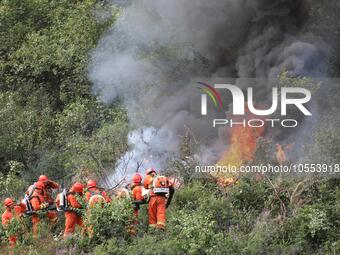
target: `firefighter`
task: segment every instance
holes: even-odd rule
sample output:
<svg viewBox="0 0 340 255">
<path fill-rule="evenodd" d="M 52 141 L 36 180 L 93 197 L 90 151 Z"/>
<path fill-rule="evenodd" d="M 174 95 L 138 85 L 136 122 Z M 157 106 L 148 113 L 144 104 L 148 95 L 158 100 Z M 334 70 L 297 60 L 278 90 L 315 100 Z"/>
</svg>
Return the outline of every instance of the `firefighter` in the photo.
<svg viewBox="0 0 340 255">
<path fill-rule="evenodd" d="M 174 190 L 167 177 L 163 176 L 157 176 L 155 169 L 147 169 L 146 173 L 146 177 L 144 181 L 144 188 L 149 190 L 149 197 L 150 195 L 148 207 L 149 223 L 149 227 L 163 230 L 165 229 L 166 215 L 166 209 L 170 202 L 173 194 Z M 166 196 L 169 195 L 169 198 Z"/>
<path fill-rule="evenodd" d="M 143 187 L 141 181 L 142 183 L 142 178 L 140 174 L 138 173 L 136 173 L 132 178 L 132 183 L 131 188 L 134 205 L 134 215 L 136 218 L 137 219 L 138 217 L 139 205 L 145 203 L 145 200 L 142 194 L 142 191 Z"/>
<path fill-rule="evenodd" d="M 143 196 L 142 195 L 142 186 L 141 181 L 142 183 L 142 178 L 140 174 L 136 173 L 132 178 L 132 184 L 127 186 L 131 189 L 132 195 L 132 199 L 134 219 L 133 224 L 129 226 L 127 230 L 130 235 L 136 235 L 137 231 L 136 225 L 138 224 L 138 214 L 140 207 L 141 204 L 145 204 L 146 202 Z"/>
<path fill-rule="evenodd" d="M 83 196 L 84 188 L 83 184 L 77 182 L 73 184 L 73 185 L 69 191 L 66 196 L 68 207 L 66 211 L 65 212 L 65 223 L 64 238 L 66 238 L 70 236 L 74 233 L 76 225 L 80 226 L 84 231 L 85 227 L 85 226 L 83 222 L 81 209 L 83 209 L 78 197 L 77 196 L 81 197 Z"/>
<path fill-rule="evenodd" d="M 32 208 L 33 209 L 35 213 L 32 216 L 33 232 L 33 236 L 36 237 L 37 237 L 38 231 L 38 227 L 40 222 L 40 218 L 37 214 L 37 212 L 45 209 L 48 208 L 49 204 L 44 200 L 44 183 L 40 181 L 39 181 L 34 184 L 35 188 L 32 194 L 29 198 Z"/>
<path fill-rule="evenodd" d="M 94 180 L 88 180 L 87 185 L 87 191 L 85 195 L 85 198 L 88 204 L 87 214 L 87 218 L 90 218 L 91 212 L 91 208 L 97 204 L 99 204 L 102 206 L 106 203 L 110 203 L 111 201 L 110 197 L 108 196 L 107 195 L 105 191 L 100 191 L 97 186 L 97 182 Z M 87 229 L 90 238 L 92 238 L 94 234 L 94 226 L 88 224 Z"/>
<path fill-rule="evenodd" d="M 26 209 L 24 204 L 22 203 L 21 203 L 18 205 L 16 205 L 12 198 L 6 198 L 4 201 L 4 205 L 6 210 L 2 215 L 2 224 L 4 229 L 8 227 L 8 225 L 14 217 L 20 218 Z M 13 248 L 16 244 L 17 236 L 15 235 L 10 235 L 8 239 L 10 247 Z"/>
<path fill-rule="evenodd" d="M 53 189 L 57 189 L 59 188 L 59 184 L 51 180 L 45 175 L 40 175 L 38 179 L 38 181 L 40 181 L 44 183 L 44 188 L 43 193 L 44 191 L 43 197 L 44 195 L 44 201 L 50 205 L 48 206 L 52 208 L 52 209 L 47 211 L 46 215 L 49 220 L 54 224 L 57 222 L 58 218 L 58 214 L 55 208 L 54 207 L 55 203 L 53 198 L 52 197 L 52 191 Z"/>
<path fill-rule="evenodd" d="M 143 185 L 145 189 L 150 190 L 151 188 L 152 183 L 153 179 L 156 175 L 156 171 L 152 168 L 150 168 L 146 170 L 146 176 L 144 180 L 144 185 Z"/>
<path fill-rule="evenodd" d="M 107 195 L 105 191 L 100 191 L 97 186 L 97 182 L 94 180 L 89 180 L 87 183 L 87 188 L 88 190 L 85 195 L 86 199 L 86 200 L 89 204 L 89 206 L 99 202 L 103 202 L 110 203 L 111 201 L 110 197 L 108 196 Z"/>
</svg>

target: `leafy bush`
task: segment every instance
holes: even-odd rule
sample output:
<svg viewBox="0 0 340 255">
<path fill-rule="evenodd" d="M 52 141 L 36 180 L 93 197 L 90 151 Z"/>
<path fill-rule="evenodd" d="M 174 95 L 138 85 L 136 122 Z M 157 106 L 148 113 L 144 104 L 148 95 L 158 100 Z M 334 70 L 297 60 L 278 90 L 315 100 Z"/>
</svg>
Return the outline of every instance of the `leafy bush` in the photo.
<svg viewBox="0 0 340 255">
<path fill-rule="evenodd" d="M 19 176 L 23 168 L 22 164 L 16 161 L 11 161 L 9 162 L 10 168 L 9 173 L 6 175 L 0 173 L 0 199 L 4 199 L 6 197 L 11 197 L 15 196 L 18 198 L 17 196 L 26 188 L 27 184 L 27 183 L 22 180 Z"/>
<path fill-rule="evenodd" d="M 139 229 L 138 237 L 126 242 L 119 242 L 119 238 L 115 238 L 106 242 L 95 249 L 95 254 L 137 254 L 164 254 L 216 254 L 216 252 L 225 238 L 223 232 L 227 229 L 228 217 L 231 214 L 226 205 L 225 201 L 218 196 L 218 190 L 209 183 L 203 183 L 198 181 L 189 184 L 175 194 L 174 200 L 167 213 L 167 229 L 165 232 L 158 230 L 149 229 L 146 234 L 143 229 Z M 116 248 L 112 249 L 110 247 L 115 246 L 118 242 L 124 246 L 120 249 Z M 141 217 L 147 216 L 142 214 Z"/>
<path fill-rule="evenodd" d="M 91 237 L 91 243 L 94 244 L 103 242 L 108 239 L 113 238 L 119 241 L 122 241 L 129 238 L 128 228 L 132 226 L 134 218 L 131 203 L 131 201 L 127 199 L 121 200 L 115 200 L 112 202 L 103 206 L 102 207 L 99 203 L 92 208 L 88 209 L 86 216 L 85 224 L 90 227 L 90 231 L 94 233 Z"/>
<path fill-rule="evenodd" d="M 239 180 L 239 184 L 234 187 L 228 191 L 228 199 L 232 204 L 233 207 L 240 210 L 254 210 L 260 213 L 265 206 L 266 202 L 268 198 L 271 193 L 269 190 L 270 189 L 267 183 L 263 181 L 257 181 L 253 176 L 249 175 L 245 175 Z"/>
<path fill-rule="evenodd" d="M 328 220 L 326 212 L 322 209 L 317 206 L 305 206 L 299 210 L 296 216 L 288 220 L 285 226 L 289 237 L 290 241 L 305 245 L 309 244 L 313 246 L 317 246 L 323 242 L 328 237 L 327 235 L 331 224 Z"/>
</svg>

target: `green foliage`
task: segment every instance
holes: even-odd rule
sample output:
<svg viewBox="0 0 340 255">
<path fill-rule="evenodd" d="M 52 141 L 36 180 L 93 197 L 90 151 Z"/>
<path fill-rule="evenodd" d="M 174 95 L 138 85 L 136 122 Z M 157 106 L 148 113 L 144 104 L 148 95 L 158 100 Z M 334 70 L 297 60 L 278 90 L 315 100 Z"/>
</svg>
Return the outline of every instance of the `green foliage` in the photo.
<svg viewBox="0 0 340 255">
<path fill-rule="evenodd" d="M 185 208 L 190 208 L 194 210 L 200 206 L 200 204 L 209 202 L 209 198 L 213 198 L 214 194 L 213 190 L 210 190 L 208 195 L 206 193 L 209 188 L 213 188 L 213 186 L 212 185 L 208 183 L 205 185 L 200 182 L 196 181 L 189 184 L 188 186 L 181 190 L 181 192 L 177 193 L 174 199 L 175 202 L 177 207 L 182 208 L 187 207 Z"/>
<path fill-rule="evenodd" d="M 216 219 L 217 214 L 223 218 L 223 212 L 217 210 L 217 208 L 222 209 L 220 198 L 210 192 L 209 185 L 205 186 L 198 182 L 191 184 L 178 192 L 175 196 L 175 200 L 168 213 L 167 228 L 165 232 L 158 230 L 149 229 L 147 233 L 139 233 L 143 230 L 139 230 L 138 236 L 127 242 L 118 241 L 122 238 L 120 236 L 109 240 L 95 249 L 94 254 L 135 254 L 138 250 L 138 254 L 196 254 L 216 254 L 217 248 L 224 237 L 222 233 L 218 231 L 218 223 Z M 211 209 L 207 206 L 211 206 Z"/>
<path fill-rule="evenodd" d="M 27 187 L 43 173 L 67 186 L 74 175 L 80 179 L 89 175 L 102 179 L 113 169 L 118 158 L 128 149 L 127 134 L 130 128 L 126 112 L 119 104 L 103 106 L 91 93 L 90 83 L 87 78 L 89 54 L 108 25 L 115 21 L 119 10 L 107 1 L 86 0 L 82 1 L 56 0 L 2 0 L 0 4 L 0 184 L 0 199 L 8 196 L 19 199 Z M 174 199 L 167 213 L 167 228 L 165 232 L 147 229 L 147 206 L 141 206 L 136 236 L 127 234 L 134 220 L 129 200 L 115 200 L 110 205 L 92 207 L 90 213 L 82 209 L 85 222 L 94 235 L 84 237 L 78 234 L 66 241 L 61 240 L 64 222 L 62 214 L 57 225 L 51 228 L 43 219 L 41 226 L 41 239 L 32 240 L 30 218 L 14 219 L 6 229 L 0 228 L 0 244 L 6 244 L 8 236 L 15 233 L 20 237 L 14 254 L 271 254 L 340 254 L 340 179 L 323 178 L 307 180 L 296 176 L 291 177 L 270 175 L 257 179 L 250 175 L 241 176 L 237 185 L 223 189 L 205 175 L 193 174 L 197 142 L 189 129 L 182 139 L 180 158 L 173 161 L 169 171 L 181 176 L 185 185 L 175 193 Z M 330 86 L 322 91 L 332 96 L 320 103 L 321 124 L 315 125 L 309 144 L 303 149 L 306 161 L 312 162 L 339 163 L 340 154 L 339 125 L 339 86 Z M 158 65 L 167 64 L 169 77 L 164 77 L 171 83 L 187 72 L 201 72 L 193 69 L 192 58 L 202 63 L 202 69 L 206 64 L 202 56 L 188 56 L 187 49 L 190 45 L 185 44 L 163 46 L 154 42 L 139 57 Z M 338 4 L 317 2 L 310 10 L 311 20 L 304 29 L 308 31 L 318 31 L 326 40 L 338 42 L 336 34 L 330 32 L 336 27 Z M 305 87 L 312 91 L 313 96 L 323 97 L 320 84 L 306 78 L 292 79 L 285 71 L 280 77 L 281 86 Z M 272 140 L 260 139 L 252 164 L 271 163 Z M 155 93 L 145 98 L 145 107 L 154 107 L 160 103 Z M 334 75 L 339 73 L 339 57 L 335 53 L 331 61 Z M 136 114 L 143 118 L 147 111 L 142 107 Z M 157 85 L 156 81 L 145 89 L 150 91 Z M 309 4 L 318 1 L 308 0 Z"/>
<path fill-rule="evenodd" d="M 337 238 L 339 238 L 337 231 L 331 224 L 330 219 L 325 210 L 317 208 L 319 206 L 315 205 L 316 206 L 307 206 L 299 210 L 298 214 L 294 217 L 290 218 L 283 226 L 280 234 L 281 240 L 284 240 L 287 246 L 287 249 L 297 250 L 304 254 L 312 253 L 316 255 L 317 251 L 321 254 L 325 253 L 327 254 L 335 252 Z"/>
<path fill-rule="evenodd" d="M 259 214 L 264 207 L 268 199 L 269 194 L 270 196 L 268 183 L 263 181 L 258 181 L 250 175 L 241 178 L 238 185 L 236 185 L 233 189 L 228 192 L 228 196 L 234 208 L 241 210 L 256 210 Z"/>
<path fill-rule="evenodd" d="M 65 165 L 68 138 L 75 136 L 80 136 L 80 140 L 87 138 L 93 134 L 95 130 L 106 124 L 108 125 L 119 118 L 121 127 L 126 119 L 124 112 L 116 107 L 105 106 L 96 101 L 91 94 L 90 84 L 87 78 L 89 51 L 94 47 L 103 31 L 115 20 L 119 10 L 108 3 L 94 0 L 78 1 L 14 0 L 0 2 L 1 45 L 0 50 L 0 81 L 1 85 L 0 92 L 0 171 L 5 174 L 9 172 L 9 162 L 14 159 L 24 165 L 24 170 L 19 174 L 31 182 L 35 178 L 30 175 L 37 175 L 43 172 L 58 179 L 71 169 Z M 106 15 L 106 19 L 100 19 L 104 10 Z M 115 161 L 111 157 L 110 162 Z"/>
<path fill-rule="evenodd" d="M 15 235 L 19 236 L 24 234 L 28 225 L 27 219 L 22 218 L 18 218 L 14 217 L 15 218 L 12 218 L 7 226 L 6 225 L 5 233 L 7 237 Z"/>
<path fill-rule="evenodd" d="M 86 224 L 89 228 L 85 237 L 78 235 L 64 242 L 57 236 L 62 227 L 49 233 L 46 225 L 42 225 L 41 235 L 49 241 L 41 251 L 36 249 L 38 243 L 34 240 L 22 240 L 30 245 L 28 250 L 20 242 L 17 249 L 24 254 L 39 254 L 59 252 L 78 254 L 86 253 L 94 254 L 231 254 L 336 254 L 339 250 L 339 203 L 335 202 L 339 200 L 339 180 L 333 179 L 322 179 L 313 181 L 305 188 L 304 197 L 309 197 L 309 203 L 303 205 L 293 212 L 287 214 L 286 218 L 279 220 L 276 215 L 270 212 L 276 209 L 268 206 L 274 200 L 273 191 L 266 183 L 266 179 L 259 181 L 251 180 L 250 176 L 244 176 L 239 180 L 239 184 L 227 189 L 227 195 L 221 192 L 215 184 L 206 180 L 196 181 L 189 183 L 175 193 L 174 200 L 167 212 L 167 222 L 166 231 L 146 229 L 147 221 L 146 206 L 141 207 L 136 235 L 131 235 L 127 232 L 133 221 L 132 208 L 129 200 L 115 200 L 110 204 L 96 206 L 84 214 Z M 291 192 L 295 189 L 295 183 L 290 181 L 283 182 L 279 180 L 273 179 L 274 185 L 283 186 Z M 251 198 L 258 198 L 253 194 L 263 194 L 265 189 L 267 195 L 258 201 L 259 205 L 254 204 Z M 334 190 L 331 194 L 325 195 L 325 190 Z M 289 202 L 286 208 L 289 212 Z M 238 203 L 243 206 L 237 208 Z"/>
<path fill-rule="evenodd" d="M 327 115 L 323 116 L 320 121 L 320 125 L 315 128 L 313 133 L 313 137 L 315 141 L 312 147 L 307 149 L 310 151 L 308 160 L 311 162 L 319 162 L 329 164 L 338 164 L 340 156 L 340 140 L 337 127 L 340 125 L 340 119 L 338 114 L 332 111 L 327 113 Z"/>
<path fill-rule="evenodd" d="M 177 236 L 178 240 L 182 241 L 180 247 L 189 254 L 206 253 L 213 252 L 216 248 L 216 243 L 215 243 L 218 238 L 218 234 L 214 231 L 216 224 L 213 218 L 213 213 L 209 211 L 205 212 L 200 209 L 195 213 L 189 212 L 185 210 L 180 210 L 176 212 L 176 218 L 172 218 L 173 221 L 168 222 L 173 226 L 173 231 L 178 234 Z M 184 243 L 183 240 L 187 240 Z"/>
<path fill-rule="evenodd" d="M 15 161 L 11 161 L 9 162 L 10 168 L 10 172 L 6 175 L 0 173 L 0 187 L 1 185 L 0 194 L 0 198 L 2 199 L 6 197 L 12 197 L 14 193 L 15 196 L 16 195 L 23 191 L 26 187 L 27 183 L 22 180 L 23 179 L 18 178 L 17 174 L 20 173 L 23 167 L 19 162 Z"/>
<path fill-rule="evenodd" d="M 35 156 L 37 148 L 42 148 L 49 144 L 49 143 L 53 138 L 53 119 L 51 111 L 48 107 L 41 111 L 36 107 L 34 102 L 29 106 L 22 106 L 17 100 L 18 93 L 6 93 L 0 94 L 0 104 L 1 108 L 0 115 L 0 149 L 2 153 L 0 160 L 7 159 L 7 158 L 20 161 L 25 166 L 26 170 Z M 8 162 L 2 162 L 2 168 L 8 168 Z M 32 97 L 32 101 L 37 99 Z"/>
<path fill-rule="evenodd" d="M 82 128 L 66 128 L 65 127 L 65 132 L 73 132 L 73 134 L 66 135 L 60 134 L 65 140 L 65 147 L 63 150 L 64 164 L 64 168 L 73 171 L 84 169 L 89 169 L 99 177 L 102 177 L 101 174 L 105 174 L 114 167 L 116 161 L 127 148 L 127 136 L 128 128 L 124 115 L 116 114 L 115 115 L 111 114 L 111 121 L 95 121 L 95 123 L 103 123 L 91 136 L 82 134 Z M 69 124 L 64 121 L 62 125 L 66 125 L 67 127 L 75 121 L 72 117 Z M 85 125 L 91 125 L 89 118 L 86 118 Z M 64 129 L 61 128 L 61 132 L 62 134 Z M 95 116 L 100 117 L 100 114 Z M 76 123 L 80 123 L 77 120 Z"/>
<path fill-rule="evenodd" d="M 90 226 L 93 231 L 93 236 L 91 239 L 91 244 L 101 243 L 108 239 L 113 238 L 117 240 L 121 241 L 129 239 L 129 235 L 127 231 L 130 226 L 132 226 L 133 220 L 133 211 L 131 205 L 131 201 L 127 199 L 128 200 L 114 200 L 112 203 L 103 205 L 97 204 L 92 208 L 89 209 L 85 223 Z"/>
<path fill-rule="evenodd" d="M 99 255 L 107 255 L 124 254 L 124 248 L 120 246 L 120 243 L 114 238 L 110 238 L 112 239 L 107 240 L 104 244 L 96 246 L 96 247 L 94 250 L 94 254 Z"/>
<path fill-rule="evenodd" d="M 7 88 L 15 88 L 26 94 L 33 90 L 41 90 L 48 94 L 55 104 L 66 103 L 78 96 L 90 96 L 90 87 L 85 74 L 88 62 L 88 51 L 94 47 L 99 37 L 108 24 L 114 21 L 117 10 L 112 10 L 111 18 L 102 23 L 92 14 L 98 3 L 94 0 L 78 1 L 51 1 L 41 0 L 37 1 L 25 0 L 23 1 L 2 1 L 0 7 L 2 13 L 1 20 L 4 43 L 0 52 L 4 57 L 4 61 L 0 62 L 2 73 L 2 81 Z M 25 15 L 25 19 L 20 18 Z"/>
</svg>

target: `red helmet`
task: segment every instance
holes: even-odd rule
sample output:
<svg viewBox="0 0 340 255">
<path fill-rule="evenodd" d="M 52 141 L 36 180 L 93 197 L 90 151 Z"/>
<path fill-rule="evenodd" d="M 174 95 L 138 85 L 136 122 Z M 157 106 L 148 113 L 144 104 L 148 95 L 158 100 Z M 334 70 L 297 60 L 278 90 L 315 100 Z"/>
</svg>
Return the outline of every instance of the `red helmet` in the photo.
<svg viewBox="0 0 340 255">
<path fill-rule="evenodd" d="M 38 181 L 44 182 L 48 182 L 49 180 L 49 178 L 45 175 L 40 175 L 38 179 Z"/>
<path fill-rule="evenodd" d="M 97 186 L 97 182 L 94 180 L 89 180 L 87 183 L 87 188 L 92 188 Z"/>
<path fill-rule="evenodd" d="M 14 205 L 14 201 L 10 198 L 6 198 L 4 201 L 4 205 L 7 207 L 13 206 Z"/>
<path fill-rule="evenodd" d="M 78 182 L 77 182 L 73 184 L 72 188 L 71 188 L 73 192 L 79 193 L 83 193 L 84 185 Z"/>
<path fill-rule="evenodd" d="M 137 184 L 135 183 L 141 183 L 142 179 L 142 176 L 138 173 L 134 174 L 134 176 L 132 178 L 133 183 Z"/>
<path fill-rule="evenodd" d="M 44 188 L 45 187 L 44 182 L 40 181 L 39 181 L 35 183 L 35 187 L 36 189 L 40 189 L 40 190 Z"/>
<path fill-rule="evenodd" d="M 153 172 L 156 173 L 155 169 L 151 168 L 147 168 L 149 169 L 146 169 L 146 175 L 147 175 Z"/>
</svg>

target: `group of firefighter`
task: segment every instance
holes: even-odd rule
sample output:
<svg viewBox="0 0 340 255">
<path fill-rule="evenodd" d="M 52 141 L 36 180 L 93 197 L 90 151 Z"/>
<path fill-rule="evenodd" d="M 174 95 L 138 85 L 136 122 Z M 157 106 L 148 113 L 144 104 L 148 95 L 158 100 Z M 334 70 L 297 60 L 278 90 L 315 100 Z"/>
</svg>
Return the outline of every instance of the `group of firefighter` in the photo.
<svg viewBox="0 0 340 255">
<path fill-rule="evenodd" d="M 80 226 L 83 230 L 93 231 L 91 226 L 85 226 L 83 219 L 84 215 L 82 212 L 84 209 L 88 210 L 97 203 L 104 204 L 113 202 L 104 190 L 98 187 L 96 180 L 88 180 L 86 186 L 79 182 L 75 182 L 68 190 L 64 189 L 55 199 L 52 196 L 52 191 L 60 189 L 60 185 L 49 179 L 46 175 L 41 175 L 35 183 L 29 187 L 23 200 L 17 203 L 11 197 L 4 200 L 5 211 L 2 215 L 2 225 L 6 229 L 13 218 L 19 218 L 24 216 L 31 217 L 33 237 L 37 238 L 39 225 L 44 216 L 50 224 L 56 224 L 58 220 L 58 216 L 60 212 L 65 213 L 65 219 L 64 238 L 67 238 L 75 232 L 76 225 Z M 148 204 L 149 227 L 164 230 L 166 219 L 166 209 L 170 203 L 174 192 L 173 183 L 166 177 L 158 174 L 154 169 L 151 168 L 146 170 L 146 175 L 142 183 L 142 177 L 139 173 L 135 173 L 132 178 L 132 183 L 128 186 L 130 190 L 124 189 L 117 196 L 118 200 L 120 198 L 132 197 L 132 205 L 134 213 L 134 224 L 138 224 L 138 212 L 141 204 Z M 10 247 L 16 246 L 17 235 L 10 235 L 8 239 Z M 85 201 L 85 204 L 80 201 Z"/>
</svg>

